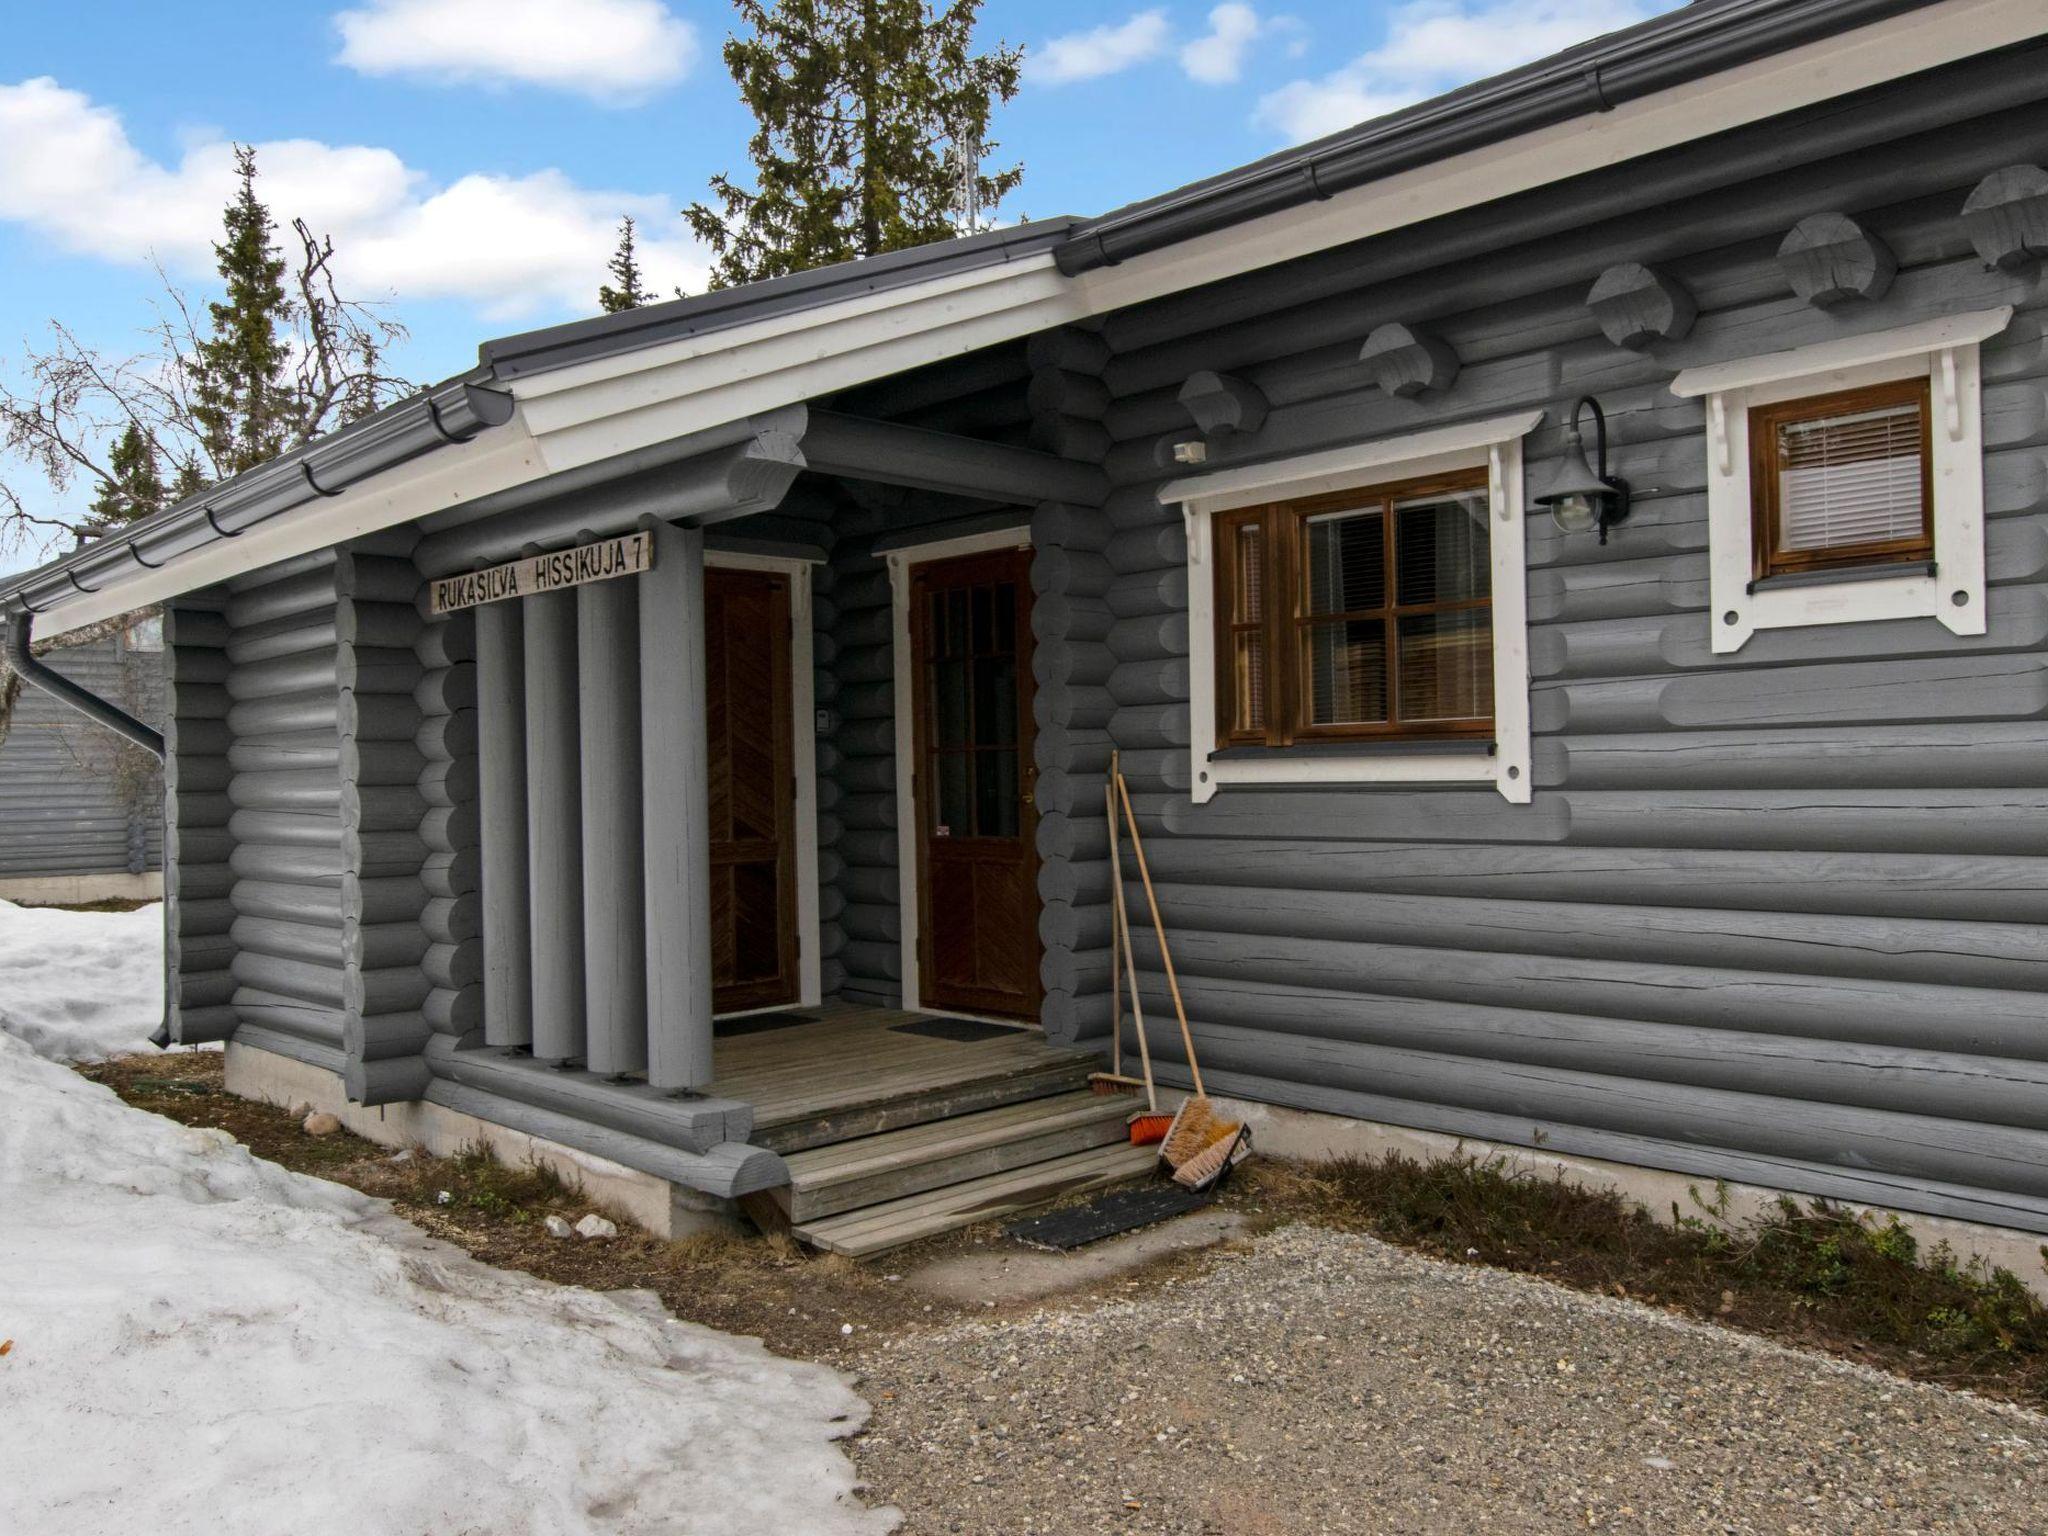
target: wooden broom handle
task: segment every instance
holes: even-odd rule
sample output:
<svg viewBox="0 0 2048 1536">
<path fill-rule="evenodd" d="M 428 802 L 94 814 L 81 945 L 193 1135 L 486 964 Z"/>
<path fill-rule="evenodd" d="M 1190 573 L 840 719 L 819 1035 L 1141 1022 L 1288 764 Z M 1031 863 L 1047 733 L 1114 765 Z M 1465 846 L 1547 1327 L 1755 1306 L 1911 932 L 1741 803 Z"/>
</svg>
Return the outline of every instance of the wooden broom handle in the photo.
<svg viewBox="0 0 2048 1536">
<path fill-rule="evenodd" d="M 1120 940 L 1121 936 L 1120 904 L 1112 909 L 1112 971 L 1113 1035 L 1112 1074 L 1122 1076 L 1122 1053 L 1121 1026 L 1123 1014 Z M 1116 805 L 1112 780 L 1105 779 L 1105 807 L 1113 869 L 1120 868 Z M 1112 774 L 1115 770 L 1115 757 L 1113 753 Z"/>
<path fill-rule="evenodd" d="M 1154 887 L 1152 883 L 1127 785 L 1119 770 L 1115 775 L 1117 789 L 1129 828 L 1135 857 L 1139 868 L 1180 1029 L 1196 1096 L 1206 1098 L 1205 1090 Z"/>
<path fill-rule="evenodd" d="M 1148 1112 L 1157 1112 L 1156 1084 L 1150 1056 L 1128 921 L 1114 801 L 1110 784 L 1105 784 L 1115 887 L 1115 905 L 1113 909 L 1113 978 L 1115 958 L 1120 954 L 1123 962 L 1123 976 L 1130 989 L 1130 999 L 1137 1037 Z M 1121 781 L 1116 754 L 1112 754 L 1112 780 Z"/>
</svg>

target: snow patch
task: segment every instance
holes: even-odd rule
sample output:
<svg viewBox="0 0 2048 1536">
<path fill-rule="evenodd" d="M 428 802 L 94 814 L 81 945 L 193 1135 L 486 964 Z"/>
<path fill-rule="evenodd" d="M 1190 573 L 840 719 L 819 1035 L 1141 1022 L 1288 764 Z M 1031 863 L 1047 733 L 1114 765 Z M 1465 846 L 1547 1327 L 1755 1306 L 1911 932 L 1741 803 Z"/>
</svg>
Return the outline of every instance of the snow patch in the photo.
<svg viewBox="0 0 2048 1536">
<path fill-rule="evenodd" d="M 0 1338 L 14 1341 L 0 1365 L 0 1531 L 66 1536 L 121 1530 L 236 1536 L 350 1531 L 535 1536 L 590 1532 L 861 1535 L 894 1529 L 895 1512 L 862 1508 L 837 1439 L 858 1429 L 868 1410 L 835 1371 L 775 1357 L 758 1342 L 671 1320 L 648 1294 L 602 1295 L 490 1269 L 419 1233 L 379 1200 L 257 1160 L 227 1136 L 144 1113 L 36 1052 L 102 1054 L 146 1034 L 159 990 L 155 909 L 128 915 L 39 913 L 0 904 Z"/>
<path fill-rule="evenodd" d="M 163 1024 L 164 958 L 162 905 L 156 902 L 127 913 L 99 913 L 25 907 L 0 899 L 0 1032 L 22 1038 L 35 1053 L 53 1059 L 94 1061 L 129 1052 L 154 1050 L 148 1039 Z"/>
</svg>

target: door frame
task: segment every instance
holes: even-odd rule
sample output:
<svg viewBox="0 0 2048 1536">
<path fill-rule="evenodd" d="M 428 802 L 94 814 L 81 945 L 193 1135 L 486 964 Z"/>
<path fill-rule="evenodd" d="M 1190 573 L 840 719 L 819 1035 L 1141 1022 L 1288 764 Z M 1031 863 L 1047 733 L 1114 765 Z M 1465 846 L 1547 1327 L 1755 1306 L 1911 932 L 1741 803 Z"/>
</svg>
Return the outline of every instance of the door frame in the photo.
<svg viewBox="0 0 2048 1536">
<path fill-rule="evenodd" d="M 818 803 L 813 625 L 812 570 L 819 560 L 716 549 L 707 543 L 704 559 L 707 568 L 752 571 L 785 576 L 789 588 L 792 750 L 796 778 L 795 823 L 795 901 L 798 949 L 798 995 L 793 1001 L 716 1016 L 725 1019 L 798 1007 L 816 1007 L 822 1002 L 820 932 Z"/>
<path fill-rule="evenodd" d="M 918 816 L 914 791 L 915 743 L 915 685 L 910 607 L 911 574 L 913 567 L 957 557 L 1013 549 L 1032 549 L 1029 524 L 894 547 L 886 553 L 892 599 L 893 714 L 903 1009 L 920 1011 L 921 869 Z"/>
</svg>

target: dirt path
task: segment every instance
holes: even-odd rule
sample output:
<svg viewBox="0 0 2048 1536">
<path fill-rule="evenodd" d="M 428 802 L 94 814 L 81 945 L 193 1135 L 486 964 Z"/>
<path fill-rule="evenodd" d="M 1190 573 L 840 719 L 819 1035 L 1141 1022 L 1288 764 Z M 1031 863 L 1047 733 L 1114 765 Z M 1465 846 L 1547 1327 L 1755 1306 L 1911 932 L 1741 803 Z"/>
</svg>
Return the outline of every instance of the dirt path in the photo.
<svg viewBox="0 0 2048 1536">
<path fill-rule="evenodd" d="M 1621 1302 L 1482 1267 L 1445 1264 L 1362 1237 L 1292 1226 L 1221 1255 L 1208 1270 L 1092 1311 L 1052 1310 L 877 1341 L 862 1363 L 875 1419 L 852 1449 L 874 1494 L 905 1509 L 909 1533 L 1288 1533 L 1644 1532 L 1676 1533 L 2037 1532 L 2048 1528 L 2048 1419 Z"/>
</svg>

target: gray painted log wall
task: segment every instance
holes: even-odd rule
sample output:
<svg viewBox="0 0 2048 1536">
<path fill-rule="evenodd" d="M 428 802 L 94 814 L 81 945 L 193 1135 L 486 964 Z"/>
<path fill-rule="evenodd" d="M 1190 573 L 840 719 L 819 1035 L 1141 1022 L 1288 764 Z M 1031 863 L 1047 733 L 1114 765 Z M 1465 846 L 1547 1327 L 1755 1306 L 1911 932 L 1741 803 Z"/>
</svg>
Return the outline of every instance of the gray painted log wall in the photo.
<svg viewBox="0 0 2048 1536">
<path fill-rule="evenodd" d="M 234 1032 L 233 924 L 230 811 L 225 795 L 230 781 L 226 645 L 231 632 L 224 613 L 224 591 L 189 594 L 166 607 L 164 615 L 165 704 L 164 709 L 166 1020 L 174 1039 L 190 1044 L 224 1040 Z"/>
<path fill-rule="evenodd" d="M 420 1011 L 429 1034 L 459 1039 L 483 1027 L 485 1010 L 477 689 L 480 672 L 476 657 L 481 611 L 437 615 L 426 612 L 423 590 L 413 600 L 421 620 L 415 645 L 420 670 L 416 698 L 420 708 L 417 732 L 421 862 L 418 880 L 421 905 L 418 919 L 427 948 L 423 957 L 430 985 Z"/>
<path fill-rule="evenodd" d="M 329 549 L 233 579 L 224 587 L 218 697 L 192 697 L 190 708 L 213 707 L 226 727 L 227 784 L 210 798 L 180 783 L 179 823 L 224 815 L 232 884 L 228 892 L 234 1036 L 341 1073 L 344 1065 L 344 1022 L 348 999 L 343 900 L 344 857 L 341 782 L 341 645 L 336 626 L 341 553 Z M 179 614 L 178 700 L 181 752 L 188 701 L 184 680 L 189 626 Z"/>
<path fill-rule="evenodd" d="M 53 875 L 137 874 L 162 867 L 162 774 L 148 754 L 119 740 L 47 694 L 25 687 L 17 698 L 8 735 L 0 747 L 0 880 Z M 143 636 L 123 635 L 53 650 L 44 658 L 54 669 L 154 726 L 164 719 L 165 673 L 161 651 L 142 645 Z"/>
<path fill-rule="evenodd" d="M 872 386 L 861 409 L 1022 438 L 1106 469 L 1116 489 L 1102 511 L 1043 505 L 1035 515 L 1045 1022 L 1056 1039 L 1091 1039 L 1107 1028 L 1108 880 L 1098 778 L 1108 746 L 1121 747 L 1215 1087 L 1281 1103 L 2048 1229 L 2041 925 L 2048 913 L 2048 309 L 2038 275 L 1986 270 L 1958 219 L 1969 189 L 2001 164 L 2048 159 L 2041 48 L 1985 60 L 1788 127 L 1783 122 L 1109 317 L 1098 333 L 1068 332 Z M 229 1032 L 340 1069 L 350 1055 L 468 1104 L 576 1105 L 567 1122 L 627 1128 L 617 1086 L 453 1047 L 482 1023 L 471 923 L 478 857 L 472 621 L 404 628 L 390 586 L 404 549 L 369 544 L 248 576 L 177 605 L 170 713 L 175 997 L 188 1039 Z M 1178 512 L 1155 502 L 1161 435 L 1191 435 L 1181 390 L 1193 372 L 1229 374 L 1268 403 L 1259 426 L 1210 443 L 1219 466 L 1540 406 L 1527 474 L 1540 480 L 1562 449 L 1558 414 L 1589 389 L 1610 408 L 1617 465 L 1640 489 L 1636 516 L 1603 548 L 1532 519 L 1528 536 L 1536 801 L 1512 807 L 1488 789 L 1226 789 L 1206 807 L 1188 800 L 1187 575 Z M 1761 633 L 1733 657 L 1707 646 L 1703 412 L 1665 388 L 1680 366 L 2003 303 L 2021 314 L 1984 352 L 1989 633 L 1965 641 L 1926 621 Z M 818 746 L 825 991 L 880 1002 L 900 996 L 889 586 L 877 538 L 974 526 L 988 507 L 811 481 L 778 512 L 719 530 L 830 551 L 814 578 L 817 703 L 838 717 Z M 1775 254 L 1787 228 L 1825 211 L 1848 211 L 1899 258 L 1890 289 L 1822 311 L 1796 297 Z M 1656 265 L 1698 300 L 1691 332 L 1635 350 L 1609 342 L 1585 299 L 1598 274 L 1623 261 Z M 1390 324 L 1426 327 L 1461 359 L 1449 388 L 1391 396 L 1358 357 L 1365 337 Z M 743 1135 L 743 1106 L 685 1105 L 674 1145 L 701 1152 Z M 1139 927 L 1150 1018 L 1171 1021 L 1152 942 Z"/>
<path fill-rule="evenodd" d="M 2048 157 L 2038 48 L 1883 96 L 1801 137 L 1779 126 L 1666 158 L 1666 173 L 1589 179 L 1473 220 L 1348 248 L 1110 317 L 1108 566 L 1110 736 L 1123 748 L 1187 999 L 1214 1087 L 1274 1102 L 2048 1230 L 2048 1051 L 2041 923 L 2048 860 L 2048 296 L 2036 274 L 1987 270 L 1958 217 L 1972 186 L 2000 165 Z M 1206 806 L 1188 797 L 1185 567 L 1179 508 L 1157 504 L 1159 438 L 1195 435 L 1177 391 L 1197 369 L 1242 377 L 1272 404 L 1262 428 L 1210 447 L 1214 467 L 1539 407 L 1550 415 L 1529 441 L 1528 482 L 1540 485 L 1563 446 L 1557 424 L 1577 394 L 1595 391 L 1609 411 L 1617 470 L 1639 488 L 1634 517 L 1603 547 L 1530 518 L 1528 556 L 1536 800 L 1517 808 L 1486 787 L 1225 788 Z M 1989 633 L 1964 640 L 1925 620 L 1762 632 L 1733 656 L 1708 648 L 1704 410 L 1665 388 L 1678 367 L 2008 303 L 2020 314 L 1983 352 Z M 1847 211 L 1898 255 L 1890 291 L 1821 310 L 1796 297 L 1774 255 L 1785 229 L 1819 211 Z M 1048 1029 L 1086 1038 L 1107 1015 L 1106 882 L 1065 894 L 1052 884 L 1047 947 Z M 1607 340 L 1585 298 L 1600 272 L 1620 261 L 1654 262 L 1698 298 L 1691 334 L 1630 351 Z M 1408 400 L 1382 393 L 1357 357 L 1366 334 L 1393 321 L 1429 325 L 1463 360 L 1453 384 Z M 1180 1058 L 1154 942 L 1137 929 L 1155 1055 Z M 1047 828 L 1078 872 L 1103 841 L 1099 810 L 1090 824 Z M 1567 236 L 1547 226 L 1578 198 Z M 1886 122 L 1922 131 L 1886 145 Z"/>
<path fill-rule="evenodd" d="M 821 808 L 821 861 L 828 830 L 840 912 L 824 954 L 838 965 L 839 994 L 852 1001 L 893 1007 L 902 997 L 895 784 L 893 655 L 891 590 L 886 563 L 872 554 L 874 539 L 891 525 L 888 511 L 877 507 L 848 505 L 839 512 L 830 568 L 832 588 L 831 666 L 816 668 L 830 693 L 835 722 L 830 813 Z"/>
<path fill-rule="evenodd" d="M 1086 994 L 1108 962 L 1109 930 L 1104 899 L 1112 881 L 1104 846 L 1075 837 L 1076 829 L 1102 822 L 1102 786 L 1112 752 L 1107 685 L 1118 663 L 1109 643 L 1115 621 L 1107 597 L 1116 575 L 1105 553 L 1111 532 L 1099 510 L 1046 501 L 1032 515 L 1034 709 L 1043 1023 L 1054 1036 L 1070 1041 L 1104 1032 L 1107 1024 Z M 1100 465 L 1112 443 L 1100 420 L 1110 401 L 1101 376 L 1112 355 L 1099 335 L 1076 328 L 1035 336 L 1028 350 L 1033 437 L 1044 448 Z"/>
</svg>

